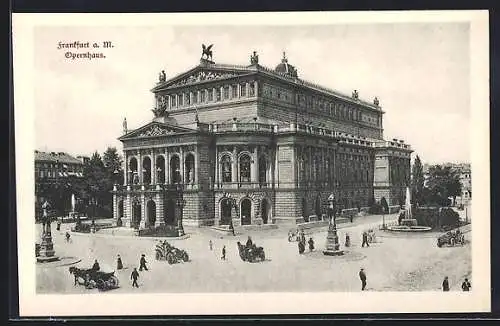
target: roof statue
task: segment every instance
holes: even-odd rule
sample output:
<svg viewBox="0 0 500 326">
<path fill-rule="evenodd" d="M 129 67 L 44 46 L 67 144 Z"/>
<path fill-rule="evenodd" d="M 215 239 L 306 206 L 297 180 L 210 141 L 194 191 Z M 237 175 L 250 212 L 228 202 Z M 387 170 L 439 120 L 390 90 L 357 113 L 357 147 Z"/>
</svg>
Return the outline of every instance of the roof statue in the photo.
<svg viewBox="0 0 500 326">
<path fill-rule="evenodd" d="M 123 123 L 123 133 L 126 134 L 128 132 L 127 127 L 127 122 L 126 118 L 124 118 Z"/>
<path fill-rule="evenodd" d="M 167 106 L 167 101 L 165 97 L 166 96 L 160 96 L 158 99 L 158 105 L 156 108 L 152 109 L 152 111 L 154 114 L 155 118 L 162 116 L 165 114 Z"/>
<path fill-rule="evenodd" d="M 251 65 L 257 65 L 259 60 L 259 56 L 258 56 L 256 51 L 253 51 L 253 55 L 251 55 L 250 59 Z"/>
<path fill-rule="evenodd" d="M 290 77 L 298 78 L 298 76 L 297 69 L 292 65 L 288 63 L 288 60 L 286 56 L 286 52 L 283 52 L 283 57 L 281 61 L 281 63 L 276 66 L 275 71 L 279 73 L 280 74 L 286 75 Z"/>
<path fill-rule="evenodd" d="M 379 106 L 379 100 L 376 96 L 373 101 L 373 104 L 377 106 Z"/>
<path fill-rule="evenodd" d="M 159 74 L 159 82 L 165 82 L 166 80 L 166 75 L 164 70 L 162 70 Z"/>
<path fill-rule="evenodd" d="M 202 45 L 202 54 L 201 59 L 212 60 L 212 52 L 211 48 L 213 47 L 213 44 L 212 44 L 207 47 L 203 44 Z M 203 56 L 206 56 L 206 58 L 203 58 Z"/>
<path fill-rule="evenodd" d="M 352 93 L 352 98 L 355 99 L 359 99 L 359 94 L 357 90 L 354 90 Z"/>
</svg>

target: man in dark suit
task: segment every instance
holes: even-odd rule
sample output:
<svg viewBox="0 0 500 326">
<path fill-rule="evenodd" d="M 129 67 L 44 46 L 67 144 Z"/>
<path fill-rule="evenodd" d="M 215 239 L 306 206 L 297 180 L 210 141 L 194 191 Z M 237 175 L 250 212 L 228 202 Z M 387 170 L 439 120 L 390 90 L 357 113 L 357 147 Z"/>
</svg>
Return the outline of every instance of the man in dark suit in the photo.
<svg viewBox="0 0 500 326">
<path fill-rule="evenodd" d="M 366 288 L 366 283 L 367 285 L 366 278 L 367 280 L 366 275 L 363 268 L 361 268 L 359 274 L 360 279 L 362 284 L 362 290 L 363 292 Z"/>
</svg>

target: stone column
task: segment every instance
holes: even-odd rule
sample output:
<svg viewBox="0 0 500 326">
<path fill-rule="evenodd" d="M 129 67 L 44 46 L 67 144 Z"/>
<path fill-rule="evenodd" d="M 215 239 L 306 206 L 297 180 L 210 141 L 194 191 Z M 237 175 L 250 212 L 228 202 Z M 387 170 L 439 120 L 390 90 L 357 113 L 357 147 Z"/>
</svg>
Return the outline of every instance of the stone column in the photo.
<svg viewBox="0 0 500 326">
<path fill-rule="evenodd" d="M 251 182 L 255 184 L 256 183 L 258 183 L 258 146 L 255 146 L 254 149 L 252 157 L 251 174 Z"/>
<path fill-rule="evenodd" d="M 128 169 L 129 171 L 129 164 L 128 159 L 129 159 L 127 151 L 125 151 L 123 152 L 124 158 L 123 164 L 124 168 L 124 181 L 123 185 L 125 186 L 128 184 L 129 180 L 128 181 L 129 174 Z"/>
<path fill-rule="evenodd" d="M 185 162 L 184 151 L 182 146 L 180 146 L 180 175 L 181 173 L 180 182 L 182 184 L 184 184 L 185 177 L 184 174 L 184 166 Z"/>
<path fill-rule="evenodd" d="M 199 178 L 199 159 L 198 152 L 198 148 L 195 144 L 194 151 L 194 168 L 192 184 L 198 184 Z"/>
<path fill-rule="evenodd" d="M 238 169 L 238 163 L 237 150 L 236 146 L 233 147 L 232 170 L 232 181 L 233 185 L 238 183 L 238 172 L 237 167 Z"/>
<path fill-rule="evenodd" d="M 254 83 L 254 96 L 257 97 L 258 97 L 258 83 L 256 80 Z"/>
<path fill-rule="evenodd" d="M 238 81 L 237 86 L 237 97 L 238 99 L 241 98 L 241 85 Z"/>
<path fill-rule="evenodd" d="M 142 158 L 142 154 L 139 150 L 138 155 L 138 171 L 139 183 L 142 184 L 143 184 L 143 175 Z"/>
<path fill-rule="evenodd" d="M 126 198 L 124 204 L 124 216 L 123 225 L 130 228 L 131 227 L 132 211 L 132 205 L 130 192 L 131 190 L 131 188 L 128 184 L 127 189 L 127 193 Z"/>
<path fill-rule="evenodd" d="M 156 210 L 156 216 L 155 225 L 156 227 L 165 225 L 164 224 L 164 205 L 161 194 L 160 192 L 157 192 L 155 196 Z M 156 186 L 158 191 L 160 190 L 159 185 Z"/>
<path fill-rule="evenodd" d="M 224 98 L 224 88 L 225 87 L 221 86 L 219 92 L 220 90 L 221 100 L 222 101 L 226 100 Z"/>
<path fill-rule="evenodd" d="M 165 172 L 165 177 L 164 179 L 166 184 L 170 184 L 170 154 L 168 150 L 168 148 L 167 148 L 163 151 L 165 151 L 165 169 L 164 174 Z"/>
<path fill-rule="evenodd" d="M 158 182 L 157 181 L 156 163 L 156 156 L 154 150 L 151 150 L 151 184 L 154 185 Z"/>
<path fill-rule="evenodd" d="M 215 149 L 215 164 L 214 168 L 215 168 L 214 180 L 215 188 L 219 188 L 218 187 L 219 182 L 221 182 L 221 179 L 219 174 L 221 169 L 220 168 L 219 164 L 220 164 L 218 149 L 218 147 L 216 144 Z"/>
<path fill-rule="evenodd" d="M 279 154 L 279 146 L 276 145 L 275 149 L 274 158 L 274 173 L 275 177 L 274 179 L 275 187 L 279 188 L 279 164 L 278 160 Z"/>
<path fill-rule="evenodd" d="M 119 218 L 118 209 L 118 201 L 117 194 L 115 193 L 113 193 L 113 219 L 115 220 L 115 224 L 117 222 Z M 117 191 L 117 189 L 115 185 L 113 188 L 113 191 Z"/>
<path fill-rule="evenodd" d="M 246 93 L 246 97 L 249 97 L 249 82 L 246 82 L 245 84 L 246 90 L 245 95 Z"/>
<path fill-rule="evenodd" d="M 141 196 L 141 218 L 139 227 L 140 229 L 144 229 L 146 226 L 147 213 L 146 204 L 146 199 L 144 193 L 142 193 Z"/>
</svg>

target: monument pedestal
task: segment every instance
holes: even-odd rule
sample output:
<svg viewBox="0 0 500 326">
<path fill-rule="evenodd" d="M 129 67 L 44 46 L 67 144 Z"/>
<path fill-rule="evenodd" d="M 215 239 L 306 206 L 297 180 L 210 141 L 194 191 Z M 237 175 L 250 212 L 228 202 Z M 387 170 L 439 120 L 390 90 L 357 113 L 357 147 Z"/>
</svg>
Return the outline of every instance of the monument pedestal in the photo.
<svg viewBox="0 0 500 326">
<path fill-rule="evenodd" d="M 345 251 L 341 250 L 340 251 L 339 239 L 337 233 L 336 227 L 334 224 L 330 224 L 329 227 L 327 237 L 326 249 L 323 252 L 324 255 L 335 256 L 343 255 Z"/>
<path fill-rule="evenodd" d="M 37 258 L 37 262 L 41 262 L 42 263 L 47 262 L 51 262 L 59 260 L 59 257 L 55 255 L 55 251 L 53 248 L 52 238 L 50 234 L 44 234 L 40 246 L 39 256 Z"/>
</svg>

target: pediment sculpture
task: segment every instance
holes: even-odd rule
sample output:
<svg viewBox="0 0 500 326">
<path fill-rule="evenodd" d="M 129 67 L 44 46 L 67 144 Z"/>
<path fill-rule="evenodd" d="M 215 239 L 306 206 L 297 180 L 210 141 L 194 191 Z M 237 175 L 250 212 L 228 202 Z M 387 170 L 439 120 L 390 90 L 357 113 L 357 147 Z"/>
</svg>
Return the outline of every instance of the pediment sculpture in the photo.
<svg viewBox="0 0 500 326">
<path fill-rule="evenodd" d="M 200 82 L 208 80 L 224 79 L 227 78 L 235 77 L 238 75 L 230 73 L 212 72 L 199 71 L 198 73 L 189 76 L 173 84 L 172 86 L 178 86 Z"/>
<path fill-rule="evenodd" d="M 156 125 L 144 131 L 137 136 L 141 137 L 145 137 L 158 136 L 165 135 L 173 133 L 173 130 L 170 130 L 165 128 L 161 128 L 161 127 Z"/>
</svg>

